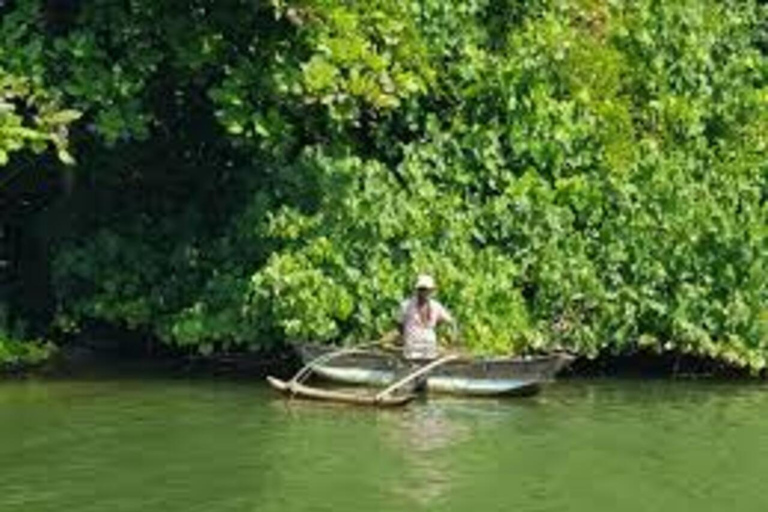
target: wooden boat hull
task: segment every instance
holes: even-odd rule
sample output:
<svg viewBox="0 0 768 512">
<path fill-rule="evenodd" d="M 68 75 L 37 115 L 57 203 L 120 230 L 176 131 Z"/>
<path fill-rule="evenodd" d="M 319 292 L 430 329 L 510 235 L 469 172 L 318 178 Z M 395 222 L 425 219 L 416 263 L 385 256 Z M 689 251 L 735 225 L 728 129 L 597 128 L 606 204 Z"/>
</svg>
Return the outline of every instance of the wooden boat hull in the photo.
<svg viewBox="0 0 768 512">
<path fill-rule="evenodd" d="M 425 379 L 424 385 L 429 392 L 445 393 L 474 396 L 525 396 L 537 393 L 545 382 L 553 380 L 555 375 L 572 361 L 574 357 L 563 354 L 556 354 L 549 356 L 536 356 L 517 358 L 464 359 L 450 362 L 438 368 Z M 394 354 L 381 351 L 366 351 L 368 352 L 344 355 L 314 367 L 314 373 L 333 382 L 371 386 L 387 386 L 415 365 L 421 365 L 424 361 L 407 361 Z M 303 359 L 307 362 L 334 349 L 320 346 L 304 346 L 299 349 Z"/>
</svg>

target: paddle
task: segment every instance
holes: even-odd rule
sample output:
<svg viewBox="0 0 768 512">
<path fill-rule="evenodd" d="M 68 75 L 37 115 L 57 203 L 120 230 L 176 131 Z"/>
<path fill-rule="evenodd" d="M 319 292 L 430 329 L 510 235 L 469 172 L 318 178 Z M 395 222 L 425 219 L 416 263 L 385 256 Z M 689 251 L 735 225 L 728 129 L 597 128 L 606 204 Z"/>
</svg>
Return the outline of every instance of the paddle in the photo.
<svg viewBox="0 0 768 512">
<path fill-rule="evenodd" d="M 427 364 L 417 369 L 389 386 L 375 396 L 375 401 L 381 401 L 396 390 L 408 384 L 417 378 L 430 372 L 442 365 L 457 359 L 461 356 L 454 354 L 449 354 Z"/>
</svg>

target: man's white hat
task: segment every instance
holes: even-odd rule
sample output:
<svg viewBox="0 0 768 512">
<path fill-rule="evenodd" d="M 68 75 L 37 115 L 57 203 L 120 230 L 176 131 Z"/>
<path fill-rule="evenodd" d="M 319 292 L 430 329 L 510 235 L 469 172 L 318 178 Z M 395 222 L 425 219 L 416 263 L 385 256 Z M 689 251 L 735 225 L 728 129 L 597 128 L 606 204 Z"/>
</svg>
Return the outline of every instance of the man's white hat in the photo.
<svg viewBox="0 0 768 512">
<path fill-rule="evenodd" d="M 434 290 L 436 286 L 435 287 L 435 282 L 432 276 L 426 274 L 418 275 L 415 286 L 416 289 L 425 289 Z"/>
</svg>

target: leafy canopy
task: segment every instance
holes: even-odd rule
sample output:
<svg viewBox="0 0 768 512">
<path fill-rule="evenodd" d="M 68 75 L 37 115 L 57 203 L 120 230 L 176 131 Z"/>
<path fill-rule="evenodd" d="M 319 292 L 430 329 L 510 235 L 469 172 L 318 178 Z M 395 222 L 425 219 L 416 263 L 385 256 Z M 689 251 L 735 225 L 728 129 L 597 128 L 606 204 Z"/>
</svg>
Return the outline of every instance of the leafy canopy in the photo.
<svg viewBox="0 0 768 512">
<path fill-rule="evenodd" d="M 54 271 L 61 325 L 71 327 L 93 317 L 146 329 L 171 342 L 211 348 L 291 339 L 358 340 L 376 336 L 392 325 L 393 310 L 416 272 L 429 271 L 438 277 L 441 299 L 458 314 L 467 346 L 481 352 L 505 352 L 566 346 L 588 355 L 645 348 L 707 355 L 760 370 L 766 363 L 768 132 L 768 10 L 757 1 L 470 0 L 272 1 L 88 2 L 51 27 L 40 1 L 25 0 L 4 16 L 1 36 L 17 42 L 0 53 L 0 68 L 46 91 L 58 102 L 84 112 L 81 120 L 68 113 L 63 121 L 91 129 L 80 171 L 95 178 L 103 207 L 79 212 L 79 227 L 58 251 Z"/>
</svg>

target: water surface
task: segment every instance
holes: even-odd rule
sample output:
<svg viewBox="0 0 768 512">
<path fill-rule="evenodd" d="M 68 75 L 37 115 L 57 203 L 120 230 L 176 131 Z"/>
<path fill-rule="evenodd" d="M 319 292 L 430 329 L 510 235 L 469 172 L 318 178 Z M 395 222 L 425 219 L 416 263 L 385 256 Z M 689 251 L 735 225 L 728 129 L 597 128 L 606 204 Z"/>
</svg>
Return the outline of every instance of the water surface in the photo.
<svg viewBox="0 0 768 512">
<path fill-rule="evenodd" d="M 258 384 L 203 380 L 102 379 L 87 381 L 0 381 L 0 510 L 27 512 L 94 512 L 387 511 L 392 510 L 621 512 L 672 510 L 764 512 L 768 507 L 768 389 L 765 385 L 650 381 L 562 381 L 533 399 L 493 400 L 444 399 L 416 402 L 403 410 L 387 411 L 311 402 L 282 400 Z"/>
</svg>

